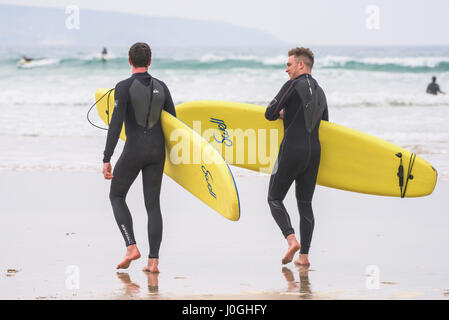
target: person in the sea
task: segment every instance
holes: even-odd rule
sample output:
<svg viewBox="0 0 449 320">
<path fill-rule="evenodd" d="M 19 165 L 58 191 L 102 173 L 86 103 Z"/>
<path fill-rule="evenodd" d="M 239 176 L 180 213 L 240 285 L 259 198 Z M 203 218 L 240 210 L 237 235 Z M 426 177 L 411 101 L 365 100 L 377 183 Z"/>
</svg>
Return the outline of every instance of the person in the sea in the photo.
<svg viewBox="0 0 449 320">
<path fill-rule="evenodd" d="M 436 76 L 433 76 L 432 78 L 432 82 L 427 86 L 426 93 L 436 95 L 439 93 L 444 94 L 446 93 L 440 90 L 440 86 L 436 83 Z"/>
<path fill-rule="evenodd" d="M 299 258 L 294 262 L 298 265 L 310 265 L 308 257 L 314 226 L 314 217 L 311 203 L 316 184 L 317 175 L 320 162 L 321 147 L 318 133 L 321 120 L 328 120 L 328 109 L 325 95 L 318 83 L 310 74 L 314 63 L 314 55 L 309 48 L 298 47 L 289 51 L 286 71 L 290 78 L 283 86 L 279 92 L 266 109 L 265 117 L 269 120 L 283 119 L 284 127 L 284 137 L 280 145 L 278 157 L 271 176 L 269 185 L 268 200 L 272 215 L 287 241 L 288 249 L 281 263 L 285 264 L 291 262 L 296 252 L 300 249 Z M 295 181 L 297 203 L 300 216 L 300 244 L 296 239 L 293 227 L 283 201 L 290 187 Z"/>
<path fill-rule="evenodd" d="M 106 47 L 104 47 L 101 53 L 101 58 L 102 60 L 106 60 L 106 59 L 108 52 Z"/>
<path fill-rule="evenodd" d="M 114 93 L 115 105 L 108 131 L 103 161 L 103 174 L 105 179 L 112 179 L 109 196 L 115 218 L 127 248 L 124 260 L 117 265 L 117 269 L 127 269 L 132 261 L 140 258 L 140 253 L 137 247 L 133 229 L 131 214 L 126 203 L 125 199 L 129 189 L 140 172 L 142 171 L 144 198 L 148 219 L 147 231 L 150 251 L 148 257 L 148 264 L 142 271 L 158 272 L 159 252 L 162 236 L 162 219 L 160 207 L 160 193 L 165 160 L 165 142 L 160 119 L 163 109 L 176 117 L 174 105 L 169 89 L 164 82 L 151 76 L 147 71 L 151 63 L 151 50 L 147 43 L 135 43 L 129 50 L 129 61 L 132 71 L 132 76 L 116 84 Z M 113 171 L 110 161 L 122 130 L 123 122 L 125 123 L 126 143 Z"/>
<path fill-rule="evenodd" d="M 34 59 L 33 58 L 29 58 L 25 56 L 22 56 L 22 60 L 27 63 L 33 61 Z"/>
</svg>

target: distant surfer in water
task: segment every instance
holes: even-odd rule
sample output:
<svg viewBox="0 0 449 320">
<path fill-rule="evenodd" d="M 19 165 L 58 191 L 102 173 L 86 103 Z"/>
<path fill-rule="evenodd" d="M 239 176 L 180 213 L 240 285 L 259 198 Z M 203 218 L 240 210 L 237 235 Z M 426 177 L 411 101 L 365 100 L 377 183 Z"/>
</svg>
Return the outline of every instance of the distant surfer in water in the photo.
<svg viewBox="0 0 449 320">
<path fill-rule="evenodd" d="M 106 47 L 104 47 L 101 53 L 101 60 L 106 61 L 106 59 L 108 52 Z"/>
<path fill-rule="evenodd" d="M 34 59 L 26 57 L 27 56 L 22 56 L 22 61 L 26 63 L 28 63 L 34 60 Z"/>
<path fill-rule="evenodd" d="M 271 176 L 269 185 L 268 200 L 272 215 L 287 241 L 288 249 L 282 260 L 283 265 L 291 262 L 296 252 L 300 249 L 299 257 L 294 264 L 306 266 L 310 265 L 308 257 L 314 226 L 314 217 L 311 203 L 315 187 L 320 160 L 321 147 L 318 134 L 321 119 L 328 121 L 328 109 L 325 94 L 311 74 L 315 56 L 309 48 L 297 47 L 289 51 L 286 71 L 290 78 L 283 86 L 279 92 L 266 109 L 265 117 L 269 120 L 283 119 L 284 127 L 284 137 L 280 145 L 278 157 Z M 295 181 L 297 203 L 300 216 L 300 244 L 296 239 L 293 227 L 283 201 L 293 181 Z"/>
<path fill-rule="evenodd" d="M 174 105 L 168 88 L 165 83 L 151 76 L 147 71 L 151 63 L 151 50 L 147 43 L 135 43 L 129 50 L 129 60 L 132 70 L 132 76 L 116 84 L 114 94 L 115 106 L 109 127 L 103 161 L 103 174 L 105 179 L 112 179 L 109 195 L 115 218 L 126 245 L 127 250 L 123 261 L 117 265 L 117 269 L 127 269 L 132 261 L 140 258 L 140 253 L 137 247 L 134 235 L 131 215 L 125 200 L 128 190 L 140 172 L 142 172 L 144 197 L 145 204 L 148 216 L 148 238 L 150 250 L 147 265 L 142 271 L 158 272 L 159 252 L 162 235 L 162 219 L 160 207 L 160 194 L 165 158 L 165 142 L 160 119 L 162 108 L 176 117 Z M 110 161 L 122 129 L 124 121 L 127 139 L 125 145 L 112 173 L 112 167 Z"/>
<path fill-rule="evenodd" d="M 445 94 L 445 93 L 441 91 L 439 86 L 436 82 L 436 77 L 434 76 L 432 77 L 432 81 L 428 86 L 426 92 L 429 94 L 437 95 L 438 93 Z"/>
<path fill-rule="evenodd" d="M 26 62 L 30 62 L 34 60 L 34 59 L 26 57 L 27 56 L 22 56 L 22 60 Z"/>
</svg>

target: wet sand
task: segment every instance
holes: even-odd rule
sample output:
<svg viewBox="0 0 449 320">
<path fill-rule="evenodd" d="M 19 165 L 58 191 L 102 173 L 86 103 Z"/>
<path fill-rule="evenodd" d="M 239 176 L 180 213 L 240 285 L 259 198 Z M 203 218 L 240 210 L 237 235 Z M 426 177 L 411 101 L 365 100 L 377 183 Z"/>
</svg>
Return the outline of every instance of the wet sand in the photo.
<svg viewBox="0 0 449 320">
<path fill-rule="evenodd" d="M 227 220 L 186 192 L 169 178 L 164 176 L 161 199 L 164 227 L 163 240 L 160 253 L 159 275 L 142 272 L 148 250 L 146 227 L 147 220 L 142 195 L 141 177 L 137 178 L 128 195 L 128 204 L 133 215 L 136 239 L 143 258 L 132 263 L 130 268 L 117 273 L 115 267 L 121 260 L 125 252 L 123 240 L 113 217 L 108 197 L 109 183 L 103 179 L 99 169 L 99 173 L 52 171 L 34 172 L 1 170 L 0 175 L 2 230 L 0 237 L 0 299 L 293 299 L 449 299 L 448 203 L 449 181 L 439 181 L 433 195 L 424 198 L 404 199 L 371 196 L 341 191 L 317 186 L 313 204 L 315 215 L 315 227 L 310 255 L 311 266 L 309 270 L 299 269 L 292 263 L 282 266 L 281 261 L 286 249 L 286 243 L 272 217 L 266 200 L 269 176 L 253 174 L 233 167 L 241 202 L 241 219 L 237 223 Z M 285 201 L 297 234 L 300 227 L 293 187 Z"/>
</svg>

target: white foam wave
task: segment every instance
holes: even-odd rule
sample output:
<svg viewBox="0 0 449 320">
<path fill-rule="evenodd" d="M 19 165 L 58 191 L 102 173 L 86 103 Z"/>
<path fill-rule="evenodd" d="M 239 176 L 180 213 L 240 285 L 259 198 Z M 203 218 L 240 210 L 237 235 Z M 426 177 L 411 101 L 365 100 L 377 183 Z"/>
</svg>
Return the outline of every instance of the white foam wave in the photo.
<svg viewBox="0 0 449 320">
<path fill-rule="evenodd" d="M 259 58 L 258 56 L 252 55 L 233 55 L 221 56 L 210 53 L 209 53 L 202 55 L 199 59 L 199 61 L 203 63 L 212 62 L 218 62 L 230 60 L 238 60 L 245 61 L 258 60 Z"/>
<path fill-rule="evenodd" d="M 436 66 L 441 63 L 449 63 L 449 57 L 445 56 L 431 56 L 409 57 L 368 57 L 360 58 L 348 56 L 340 56 L 328 55 L 324 57 L 316 59 L 316 65 L 323 67 L 342 66 L 351 61 L 366 64 L 379 65 L 383 65 L 392 64 L 407 67 L 427 67 L 432 68 Z"/>
<path fill-rule="evenodd" d="M 44 58 L 43 59 L 39 59 L 30 61 L 31 62 L 26 62 L 22 61 L 22 60 L 17 63 L 17 67 L 19 68 L 26 69 L 40 67 L 42 67 L 57 64 L 60 62 L 60 59 Z"/>
<path fill-rule="evenodd" d="M 86 61 L 95 60 L 101 60 L 105 59 L 107 60 L 114 59 L 119 57 L 121 56 L 118 56 L 112 52 L 110 51 L 108 51 L 108 52 L 104 57 L 101 53 L 97 52 L 93 52 L 84 56 L 81 57 L 81 59 Z"/>
<path fill-rule="evenodd" d="M 326 55 L 326 56 L 316 58 L 315 63 L 315 67 L 341 67 L 350 62 L 372 65 L 386 65 L 390 64 L 407 67 L 426 67 L 433 68 L 437 66 L 441 63 L 449 63 L 449 57 L 445 56 L 431 56 L 409 57 L 365 57 L 361 58 L 353 56 Z M 198 60 L 203 63 L 218 62 L 231 60 L 240 61 L 253 61 L 261 63 L 265 65 L 284 65 L 287 60 L 287 55 L 262 56 L 254 55 L 219 55 L 211 53 L 207 53 L 202 55 Z M 193 59 L 181 58 L 175 58 L 176 61 L 191 60 Z"/>
<path fill-rule="evenodd" d="M 356 93 L 349 92 L 331 91 L 327 93 L 328 106 L 336 107 L 359 106 L 371 107 L 384 106 L 393 106 L 391 107 L 400 106 L 449 106 L 449 96 L 435 96 L 422 93 L 424 94 L 395 94 L 388 92 L 383 93 L 381 92 L 354 92 Z"/>
</svg>

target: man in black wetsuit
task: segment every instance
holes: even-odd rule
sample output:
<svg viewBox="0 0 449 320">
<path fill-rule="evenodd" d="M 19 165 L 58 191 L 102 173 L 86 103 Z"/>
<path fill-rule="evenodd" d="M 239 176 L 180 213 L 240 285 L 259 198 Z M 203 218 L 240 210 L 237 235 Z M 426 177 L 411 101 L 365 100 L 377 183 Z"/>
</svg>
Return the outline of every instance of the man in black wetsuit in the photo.
<svg viewBox="0 0 449 320">
<path fill-rule="evenodd" d="M 115 106 L 109 127 L 103 161 L 104 165 L 103 172 L 105 179 L 112 179 L 109 195 L 115 218 L 127 246 L 127 251 L 124 259 L 116 268 L 128 268 L 132 260 L 140 259 L 140 254 L 134 237 L 131 214 L 125 201 L 128 190 L 140 172 L 142 173 L 145 204 L 148 216 L 148 234 L 150 250 L 147 266 L 142 270 L 152 272 L 159 272 L 158 267 L 159 250 L 162 237 L 162 220 L 159 201 L 162 178 L 165 161 L 165 142 L 160 120 L 162 108 L 176 117 L 173 101 L 167 86 L 161 81 L 151 76 L 147 71 L 151 63 L 151 48 L 145 43 L 136 43 L 129 49 L 129 62 L 132 68 L 132 76 L 118 83 L 115 88 Z M 122 152 L 111 175 L 112 168 L 110 160 L 119 138 L 124 121 L 127 139 Z"/>
<path fill-rule="evenodd" d="M 296 252 L 301 249 L 299 258 L 294 262 L 299 265 L 310 265 L 308 256 L 314 225 L 314 218 L 311 203 L 315 187 L 320 160 L 321 148 L 318 133 L 321 119 L 328 121 L 328 109 L 325 94 L 315 79 L 310 76 L 314 61 L 314 56 L 309 48 L 293 48 L 288 53 L 288 59 L 286 71 L 291 79 L 286 82 L 279 92 L 266 109 L 265 117 L 269 120 L 283 119 L 284 127 L 284 137 L 281 143 L 277 160 L 270 179 L 268 201 L 272 214 L 288 243 L 288 251 L 282 260 L 283 264 L 291 262 Z M 295 181 L 297 203 L 300 215 L 300 244 L 296 239 L 291 222 L 283 201 L 293 181 Z"/>
<path fill-rule="evenodd" d="M 434 75 L 432 78 L 432 81 L 428 86 L 426 90 L 427 93 L 430 94 L 437 95 L 438 93 L 445 94 L 445 93 L 441 91 L 439 86 L 436 82 L 436 78 Z"/>
</svg>

